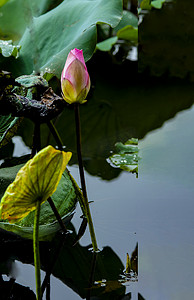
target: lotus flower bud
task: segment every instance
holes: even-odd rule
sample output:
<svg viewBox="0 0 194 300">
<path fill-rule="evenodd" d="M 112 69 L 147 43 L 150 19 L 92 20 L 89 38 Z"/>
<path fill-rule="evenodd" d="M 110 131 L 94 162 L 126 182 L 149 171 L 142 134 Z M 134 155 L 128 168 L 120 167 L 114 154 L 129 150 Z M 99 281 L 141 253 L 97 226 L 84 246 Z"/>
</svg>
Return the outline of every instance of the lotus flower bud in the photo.
<svg viewBox="0 0 194 300">
<path fill-rule="evenodd" d="M 81 103 L 81 104 L 87 101 L 86 98 L 90 88 L 90 79 L 84 59 L 83 55 L 83 51 L 75 48 L 69 52 L 64 68 L 61 75 L 61 85 L 63 97 L 66 102 L 70 104 L 75 103 Z"/>
</svg>

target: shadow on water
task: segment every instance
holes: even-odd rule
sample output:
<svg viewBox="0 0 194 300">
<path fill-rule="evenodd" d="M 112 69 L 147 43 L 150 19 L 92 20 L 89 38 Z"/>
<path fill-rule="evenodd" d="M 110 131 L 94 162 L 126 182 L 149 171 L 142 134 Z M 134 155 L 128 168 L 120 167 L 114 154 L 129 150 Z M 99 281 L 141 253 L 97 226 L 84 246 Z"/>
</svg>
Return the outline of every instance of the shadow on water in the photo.
<svg viewBox="0 0 194 300">
<path fill-rule="evenodd" d="M 120 259 L 110 247 L 104 247 L 102 251 L 96 254 L 91 251 L 91 245 L 84 247 L 78 243 L 72 248 L 75 238 L 75 230 L 71 224 L 68 226 L 72 233 L 68 235 L 65 241 L 62 233 L 57 233 L 52 242 L 41 242 L 40 247 L 41 269 L 45 271 L 46 275 L 42 285 L 43 293 L 47 289 L 50 284 L 50 275 L 52 274 L 70 288 L 82 298 L 87 299 L 115 299 L 130 299 L 130 294 L 125 294 L 126 287 L 122 284 L 128 281 L 136 280 L 136 277 L 132 278 L 129 273 L 125 273 L 124 267 Z M 33 264 L 33 260 L 32 241 L 21 238 L 14 234 L 8 233 L 0 229 L 1 243 L 1 256 L 3 259 L 0 263 L 0 273 L 9 275 L 11 276 L 14 259 L 26 264 Z M 28 294 L 30 299 L 35 299 L 32 292 L 27 287 L 23 287 L 15 282 L 12 277 L 9 282 L 5 281 L 1 278 L 1 284 L 0 289 L 3 299 L 13 299 L 5 297 L 13 295 L 17 299 L 24 299 Z M 136 258 L 132 260 L 133 264 L 133 269 L 137 271 L 137 251 L 131 256 Z M 17 298 L 19 291 L 21 298 Z"/>
</svg>

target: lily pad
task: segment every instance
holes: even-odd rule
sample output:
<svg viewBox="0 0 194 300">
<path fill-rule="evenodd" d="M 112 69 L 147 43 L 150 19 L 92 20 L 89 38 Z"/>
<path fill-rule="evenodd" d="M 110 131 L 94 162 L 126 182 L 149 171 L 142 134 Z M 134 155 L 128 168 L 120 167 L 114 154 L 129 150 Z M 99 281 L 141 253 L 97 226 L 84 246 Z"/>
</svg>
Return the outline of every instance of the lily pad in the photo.
<svg viewBox="0 0 194 300">
<path fill-rule="evenodd" d="M 58 210 L 61 217 L 64 222 L 68 222 L 71 217 L 76 205 L 79 198 L 79 192 L 77 191 L 77 187 L 75 187 L 67 170 L 65 170 L 59 183 L 57 189 L 53 195 L 52 194 L 52 199 L 55 205 Z M 40 240 L 48 240 L 52 239 L 54 233 L 60 229 L 59 225 L 50 206 L 47 201 L 41 205 L 40 217 L 39 236 Z M 25 238 L 32 239 L 33 233 L 34 211 L 30 213 L 29 212 L 28 216 L 19 222 L 16 222 L 11 224 L 6 221 L 2 220 L 0 222 L 0 228 L 16 233 Z M 14 167 L 0 169 L 0 181 L 1 185 L 0 190 L 0 195 L 2 195 L 7 187 L 14 179 L 18 170 L 24 165 L 19 165 Z"/>
<path fill-rule="evenodd" d="M 107 160 L 113 167 L 117 167 L 122 169 L 126 171 L 138 174 L 138 162 L 139 158 L 138 153 L 139 152 L 138 145 L 138 139 L 134 139 L 134 138 L 129 140 L 124 144 L 120 142 L 115 145 L 115 153 L 108 158 Z"/>
</svg>

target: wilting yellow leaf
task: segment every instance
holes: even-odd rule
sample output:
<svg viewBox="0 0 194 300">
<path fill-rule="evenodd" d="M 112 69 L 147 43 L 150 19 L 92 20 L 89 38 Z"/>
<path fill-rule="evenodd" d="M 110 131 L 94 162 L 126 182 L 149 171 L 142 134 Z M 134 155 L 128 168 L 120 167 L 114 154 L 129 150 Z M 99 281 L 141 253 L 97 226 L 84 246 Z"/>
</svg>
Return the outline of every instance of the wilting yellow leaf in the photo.
<svg viewBox="0 0 194 300">
<path fill-rule="evenodd" d="M 30 212 L 36 208 L 36 202 L 39 201 L 42 203 L 46 201 L 55 191 L 68 162 L 70 160 L 72 153 L 70 152 L 65 152 L 54 149 L 52 146 L 48 146 L 39 152 L 20 169 L 13 183 L 9 185 L 1 201 L 0 208 L 0 214 L 2 219 L 7 219 L 11 223 L 18 221 L 25 217 Z"/>
</svg>

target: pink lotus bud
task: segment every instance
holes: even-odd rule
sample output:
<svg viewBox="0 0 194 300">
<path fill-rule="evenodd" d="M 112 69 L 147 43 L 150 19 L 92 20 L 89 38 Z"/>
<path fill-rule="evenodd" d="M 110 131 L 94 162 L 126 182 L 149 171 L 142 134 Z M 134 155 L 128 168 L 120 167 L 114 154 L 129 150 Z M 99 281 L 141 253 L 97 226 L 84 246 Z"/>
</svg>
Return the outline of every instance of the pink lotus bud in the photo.
<svg viewBox="0 0 194 300">
<path fill-rule="evenodd" d="M 61 86 L 64 100 L 68 103 L 71 104 L 77 102 L 82 104 L 83 103 L 87 101 L 86 98 L 90 88 L 90 79 L 84 59 L 83 55 L 83 51 L 75 48 L 69 52 L 64 68 L 61 75 Z"/>
</svg>

